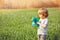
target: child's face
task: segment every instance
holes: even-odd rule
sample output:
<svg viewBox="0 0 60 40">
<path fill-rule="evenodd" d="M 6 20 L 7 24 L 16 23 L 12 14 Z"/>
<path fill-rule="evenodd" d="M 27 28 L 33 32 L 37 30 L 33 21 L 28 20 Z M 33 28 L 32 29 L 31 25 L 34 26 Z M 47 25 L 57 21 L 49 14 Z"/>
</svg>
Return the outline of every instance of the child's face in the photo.
<svg viewBox="0 0 60 40">
<path fill-rule="evenodd" d="M 45 17 L 44 15 L 43 17 L 44 11 L 45 10 L 40 10 L 38 14 L 40 18 L 44 19 Z"/>
<path fill-rule="evenodd" d="M 43 15 L 41 14 L 38 16 L 41 18 L 43 18 Z"/>
</svg>

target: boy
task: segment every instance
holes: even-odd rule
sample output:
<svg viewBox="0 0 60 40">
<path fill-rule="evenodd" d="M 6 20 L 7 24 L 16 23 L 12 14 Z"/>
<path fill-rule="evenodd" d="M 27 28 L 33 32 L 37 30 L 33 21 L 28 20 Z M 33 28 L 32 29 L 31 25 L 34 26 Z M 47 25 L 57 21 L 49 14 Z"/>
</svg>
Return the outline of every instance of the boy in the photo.
<svg viewBox="0 0 60 40">
<path fill-rule="evenodd" d="M 48 10 L 44 8 L 42 8 L 38 10 L 38 14 L 40 18 L 39 22 L 36 23 L 40 25 L 38 28 L 38 40 L 46 40 L 47 31 L 48 23 L 48 18 L 47 20 L 48 14 Z"/>
</svg>

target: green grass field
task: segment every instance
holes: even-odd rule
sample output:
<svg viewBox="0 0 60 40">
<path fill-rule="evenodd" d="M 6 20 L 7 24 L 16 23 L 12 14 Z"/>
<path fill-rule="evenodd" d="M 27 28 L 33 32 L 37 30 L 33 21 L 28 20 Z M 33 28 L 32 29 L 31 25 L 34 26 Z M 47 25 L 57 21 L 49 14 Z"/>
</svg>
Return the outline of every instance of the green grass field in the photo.
<svg viewBox="0 0 60 40">
<path fill-rule="evenodd" d="M 32 27 L 31 22 L 32 16 L 36 16 L 37 18 L 37 13 L 38 9 L 17 9 L 13 10 L 15 9 L 11 10 L 12 9 L 8 10 L 7 9 L 3 10 L 0 10 L 0 40 L 37 40 L 37 27 Z M 59 13 L 60 10 L 56 8 L 48 8 L 49 13 L 48 20 L 49 18 L 48 32 L 47 36 L 47 40 L 60 40 L 60 11 Z"/>
</svg>

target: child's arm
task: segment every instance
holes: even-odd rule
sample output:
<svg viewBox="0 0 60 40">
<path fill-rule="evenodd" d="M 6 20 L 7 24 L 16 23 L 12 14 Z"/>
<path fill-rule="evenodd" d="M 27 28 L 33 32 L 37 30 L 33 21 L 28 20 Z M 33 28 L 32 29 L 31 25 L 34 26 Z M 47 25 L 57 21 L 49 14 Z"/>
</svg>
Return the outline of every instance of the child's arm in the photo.
<svg viewBox="0 0 60 40">
<path fill-rule="evenodd" d="M 42 24 L 38 22 L 36 23 L 38 24 L 44 28 L 46 28 L 47 25 L 46 24 Z"/>
<path fill-rule="evenodd" d="M 48 26 L 48 21 L 47 21 L 43 24 L 39 22 L 36 23 L 39 24 L 41 27 L 46 28 L 47 24 Z"/>
</svg>

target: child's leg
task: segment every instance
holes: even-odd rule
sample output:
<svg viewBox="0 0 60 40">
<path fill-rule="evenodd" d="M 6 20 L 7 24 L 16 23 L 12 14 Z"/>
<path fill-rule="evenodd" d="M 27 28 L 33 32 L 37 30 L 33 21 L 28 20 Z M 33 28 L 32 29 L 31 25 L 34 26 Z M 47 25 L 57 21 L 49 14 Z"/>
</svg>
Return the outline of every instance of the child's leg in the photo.
<svg viewBox="0 0 60 40">
<path fill-rule="evenodd" d="M 40 38 L 40 40 L 46 40 L 46 35 L 41 35 Z"/>
<path fill-rule="evenodd" d="M 46 35 L 39 35 L 38 38 L 38 40 L 46 40 Z"/>
<path fill-rule="evenodd" d="M 38 40 L 40 40 L 40 36 L 42 35 L 38 35 Z"/>
</svg>

